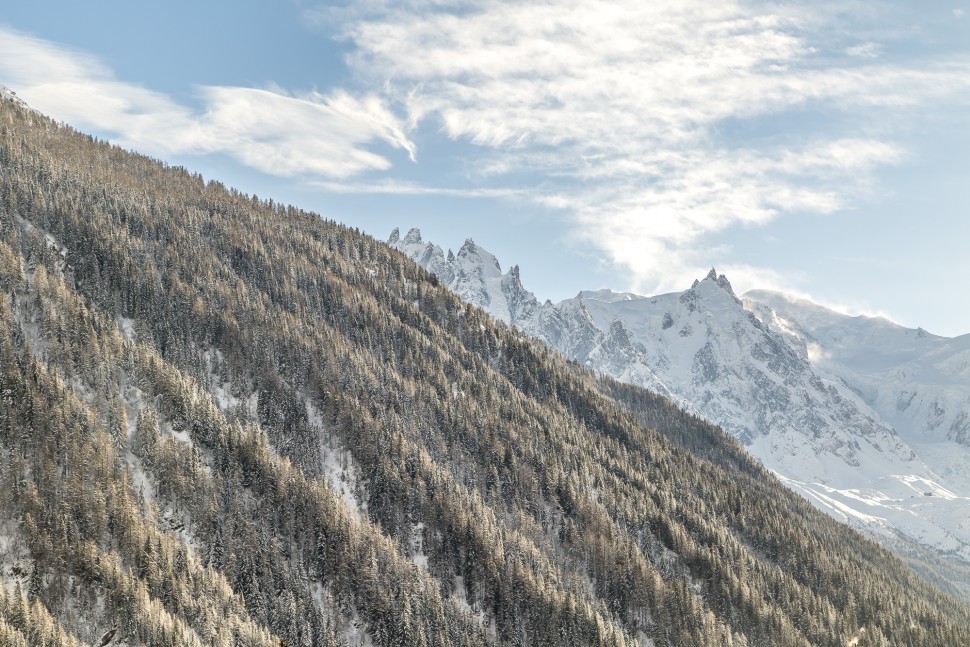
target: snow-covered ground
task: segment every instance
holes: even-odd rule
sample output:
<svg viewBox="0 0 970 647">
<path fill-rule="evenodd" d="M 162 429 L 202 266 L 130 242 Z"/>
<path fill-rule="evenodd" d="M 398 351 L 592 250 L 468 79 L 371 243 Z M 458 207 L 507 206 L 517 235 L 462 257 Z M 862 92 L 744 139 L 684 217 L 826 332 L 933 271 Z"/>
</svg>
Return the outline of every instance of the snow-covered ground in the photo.
<svg viewBox="0 0 970 647">
<path fill-rule="evenodd" d="M 32 565 L 26 543 L 18 523 L 8 518 L 0 518 L 0 585 L 12 591 L 18 582 L 23 589 L 27 583 L 27 579 L 31 571 Z"/>
</svg>

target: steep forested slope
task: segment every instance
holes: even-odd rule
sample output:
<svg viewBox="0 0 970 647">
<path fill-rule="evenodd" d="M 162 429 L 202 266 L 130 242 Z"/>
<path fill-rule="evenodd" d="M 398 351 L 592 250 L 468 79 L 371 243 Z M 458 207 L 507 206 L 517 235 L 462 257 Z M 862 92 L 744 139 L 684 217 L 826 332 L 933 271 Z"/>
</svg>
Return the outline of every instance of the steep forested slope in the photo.
<svg viewBox="0 0 970 647">
<path fill-rule="evenodd" d="M 371 641 L 376 645 L 595 644 L 720 645 L 970 645 L 970 612 L 920 581 L 889 554 L 817 512 L 752 463 L 722 433 L 641 390 L 602 381 L 466 305 L 410 260 L 377 241 L 304 212 L 250 197 L 86 137 L 8 101 L 0 101 L 0 562 L 0 643 L 13 645 L 124 644 L 173 645 L 324 645 Z"/>
</svg>

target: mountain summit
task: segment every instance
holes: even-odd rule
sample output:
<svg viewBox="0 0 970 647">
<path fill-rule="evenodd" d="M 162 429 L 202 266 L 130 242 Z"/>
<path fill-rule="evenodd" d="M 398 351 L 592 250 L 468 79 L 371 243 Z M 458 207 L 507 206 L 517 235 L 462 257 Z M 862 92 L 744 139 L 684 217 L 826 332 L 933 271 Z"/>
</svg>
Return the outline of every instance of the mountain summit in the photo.
<svg viewBox="0 0 970 647">
<path fill-rule="evenodd" d="M 882 320 L 854 319 L 774 293 L 754 292 L 739 300 L 726 276 L 713 269 L 684 292 L 647 297 L 605 289 L 580 292 L 576 298 L 541 305 L 518 281 L 514 293 L 528 306 L 509 316 L 507 291 L 463 291 L 449 276 L 424 263 L 421 253 L 388 241 L 439 276 L 463 298 L 600 373 L 669 396 L 686 409 L 716 423 L 737 438 L 748 451 L 790 486 L 833 517 L 863 529 L 906 555 L 920 555 L 913 564 L 945 587 L 970 595 L 970 500 L 970 442 L 970 371 L 970 335 L 953 340 L 928 337 Z M 466 264 L 460 271 L 468 276 L 485 271 Z"/>
</svg>

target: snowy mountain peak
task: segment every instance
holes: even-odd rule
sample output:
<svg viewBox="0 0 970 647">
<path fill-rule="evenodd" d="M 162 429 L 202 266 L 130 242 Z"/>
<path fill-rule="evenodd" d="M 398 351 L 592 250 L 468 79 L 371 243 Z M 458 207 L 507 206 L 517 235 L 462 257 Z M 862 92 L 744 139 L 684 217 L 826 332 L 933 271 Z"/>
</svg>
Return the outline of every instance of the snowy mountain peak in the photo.
<svg viewBox="0 0 970 647">
<path fill-rule="evenodd" d="M 782 293 L 753 290 L 739 300 L 726 276 L 713 269 L 684 292 L 648 297 L 605 289 L 578 292 L 576 297 L 556 303 L 540 302 L 523 287 L 517 265 L 503 275 L 497 258 L 468 239 L 456 256 L 430 244 L 392 244 L 434 273 L 465 300 L 548 344 L 569 358 L 612 377 L 666 395 L 690 411 L 721 425 L 794 489 L 837 518 L 856 523 L 883 537 L 898 536 L 970 562 L 970 527 L 959 525 L 970 510 L 970 450 L 970 335 L 951 340 L 870 317 L 851 317 Z M 962 495 L 954 498 L 911 496 L 909 482 L 936 483 Z"/>
<path fill-rule="evenodd" d="M 387 244 L 403 252 L 423 267 L 436 275 L 465 301 L 485 309 L 497 318 L 517 326 L 524 327 L 526 322 L 536 318 L 541 307 L 534 295 L 523 288 L 520 278 L 519 269 L 516 265 L 503 275 L 497 258 L 469 237 L 455 255 L 450 249 L 446 255 L 436 244 L 423 242 L 418 229 L 411 229 L 405 239 L 394 241 L 393 231 Z"/>
<path fill-rule="evenodd" d="M 400 238 L 400 233 L 399 228 L 395 227 L 392 231 L 388 239 L 387 244 L 393 247 L 399 242 Z"/>
<path fill-rule="evenodd" d="M 741 301 L 737 297 L 726 275 L 722 274 L 718 275 L 713 267 L 702 281 L 695 280 L 687 293 L 694 293 L 699 291 L 705 296 L 711 296 L 725 294 L 730 296 L 731 301 L 742 307 Z"/>
<path fill-rule="evenodd" d="M 709 281 L 715 283 L 716 285 L 730 293 L 731 295 L 736 297 L 730 282 L 726 275 L 717 273 L 716 269 L 712 267 L 708 274 L 704 277 L 703 281 Z M 691 289 L 695 288 L 702 282 L 695 280 Z"/>
<path fill-rule="evenodd" d="M 408 245 L 420 244 L 423 242 L 420 230 L 417 228 L 411 228 L 408 232 L 403 242 Z M 393 237 L 393 231 L 392 234 Z"/>
<path fill-rule="evenodd" d="M 467 268 L 480 267 L 484 276 L 489 277 L 493 277 L 501 275 L 501 267 L 499 262 L 495 256 L 485 249 L 477 245 L 472 238 L 468 238 L 457 254 L 457 261 Z"/>
</svg>

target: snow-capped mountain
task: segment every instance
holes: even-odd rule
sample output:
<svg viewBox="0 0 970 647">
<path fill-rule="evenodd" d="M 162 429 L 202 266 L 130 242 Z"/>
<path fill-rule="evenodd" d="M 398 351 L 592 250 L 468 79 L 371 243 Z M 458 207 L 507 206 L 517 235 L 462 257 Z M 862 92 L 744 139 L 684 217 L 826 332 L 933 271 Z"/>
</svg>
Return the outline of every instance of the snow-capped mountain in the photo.
<svg viewBox="0 0 970 647">
<path fill-rule="evenodd" d="M 521 286 L 518 267 L 514 266 L 504 274 L 496 257 L 476 244 L 472 239 L 467 239 L 456 256 L 449 250 L 447 257 L 439 246 L 423 242 L 419 229 L 411 229 L 402 240 L 396 228 L 387 243 L 401 250 L 423 267 L 433 273 L 466 302 L 474 304 L 489 311 L 495 318 L 520 327 L 535 319 L 540 306 L 535 296 Z"/>
<path fill-rule="evenodd" d="M 732 433 L 755 457 L 820 508 L 879 537 L 892 546 L 923 546 L 965 568 L 970 556 L 970 336 L 948 339 L 902 328 L 885 320 L 848 317 L 807 302 L 795 301 L 776 293 L 754 292 L 739 300 L 726 277 L 713 271 L 683 292 L 647 297 L 608 290 L 586 291 L 559 303 L 541 302 L 522 286 L 517 266 L 503 274 L 496 257 L 468 239 L 456 256 L 422 240 L 419 231 L 412 229 L 402 241 L 396 230 L 388 241 L 441 279 L 464 299 L 547 343 L 568 357 L 617 379 L 660 392 Z M 970 582 L 956 581 L 956 587 L 970 591 Z"/>
<path fill-rule="evenodd" d="M 905 328 L 883 318 L 845 315 L 810 302 L 776 292 L 757 290 L 744 295 L 745 306 L 759 313 L 769 327 L 787 336 L 792 345 L 804 348 L 816 371 L 827 379 L 845 386 L 898 433 L 935 472 L 959 492 L 970 493 L 970 335 L 948 338 L 934 335 L 922 329 Z M 953 520 L 965 530 L 970 524 L 970 516 L 965 514 Z"/>
<path fill-rule="evenodd" d="M 745 301 L 748 307 L 763 314 L 768 325 L 791 338 L 793 342 L 804 346 L 818 369 L 833 376 L 853 390 L 887 422 L 906 434 L 914 442 L 952 441 L 970 448 L 970 334 L 952 338 L 937 336 L 920 329 L 908 329 L 885 319 L 861 316 L 853 317 L 836 312 L 810 302 L 775 292 L 757 290 L 745 294 Z"/>
</svg>

